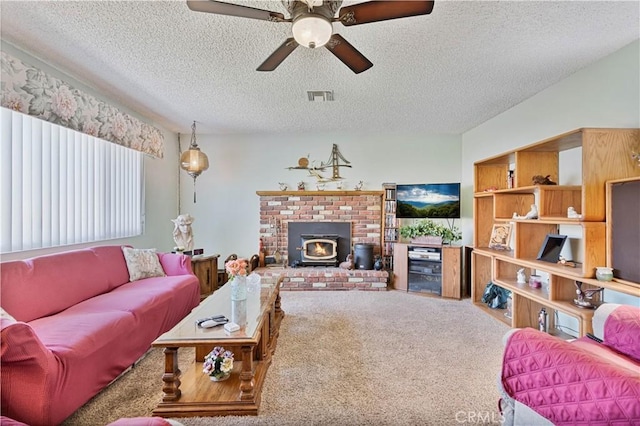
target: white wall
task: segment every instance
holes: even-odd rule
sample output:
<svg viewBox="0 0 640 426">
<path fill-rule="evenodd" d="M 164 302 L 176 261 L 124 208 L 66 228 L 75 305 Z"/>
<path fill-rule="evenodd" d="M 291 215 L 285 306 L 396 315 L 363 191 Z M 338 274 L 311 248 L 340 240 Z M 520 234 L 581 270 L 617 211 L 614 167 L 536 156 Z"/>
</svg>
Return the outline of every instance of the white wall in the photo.
<svg viewBox="0 0 640 426">
<path fill-rule="evenodd" d="M 473 226 L 470 218 L 472 210 L 473 162 L 545 139 L 564 132 L 583 127 L 640 127 L 640 40 L 629 45 L 530 98 L 518 105 L 462 135 L 462 186 L 469 191 L 463 195 L 462 205 L 463 215 L 463 232 L 465 243 L 471 244 Z M 570 154 L 560 158 L 567 169 L 580 170 L 580 156 Z M 614 299 L 637 305 L 639 299 L 610 293 L 606 300 Z"/>
<path fill-rule="evenodd" d="M 196 247 L 203 247 L 206 253 L 219 253 L 223 259 L 233 252 L 245 257 L 257 252 L 259 240 L 259 198 L 255 191 L 279 190 L 278 182 L 283 182 L 295 190 L 299 181 L 305 181 L 307 188 L 315 190 L 315 180 L 303 170 L 287 170 L 287 167 L 296 166 L 299 158 L 309 156 L 311 161 L 328 162 L 333 144 L 337 144 L 342 155 L 351 163 L 352 168 L 340 168 L 340 174 L 344 179 L 344 189 L 351 189 L 362 179 L 365 190 L 381 190 L 382 182 L 410 183 L 459 182 L 461 174 L 460 166 L 461 146 L 460 136 L 445 135 L 356 133 L 350 134 L 283 134 L 276 135 L 250 135 L 231 137 L 198 136 L 197 144 L 209 156 L 210 168 L 197 179 L 197 203 L 193 204 L 193 181 L 185 172 L 181 172 L 181 211 L 195 216 L 193 227 Z M 182 149 L 187 149 L 190 135 L 182 135 Z M 325 189 L 335 189 L 335 183 L 328 183 Z M 332 175 L 329 168 L 327 176 Z"/>
</svg>

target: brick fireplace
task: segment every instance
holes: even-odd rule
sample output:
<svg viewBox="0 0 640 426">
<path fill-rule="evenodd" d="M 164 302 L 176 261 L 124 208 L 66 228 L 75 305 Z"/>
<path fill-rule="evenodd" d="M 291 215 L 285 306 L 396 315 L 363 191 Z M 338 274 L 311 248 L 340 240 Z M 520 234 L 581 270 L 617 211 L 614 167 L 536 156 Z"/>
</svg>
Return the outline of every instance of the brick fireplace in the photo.
<svg viewBox="0 0 640 426">
<path fill-rule="evenodd" d="M 261 273 L 284 273 L 285 277 L 283 289 L 356 289 L 386 290 L 389 275 L 387 271 L 349 271 L 333 267 L 305 267 L 291 268 L 292 260 L 288 255 L 288 227 L 291 222 L 345 222 L 351 224 L 351 252 L 355 244 L 372 244 L 374 254 L 381 254 L 382 199 L 383 191 L 257 191 L 260 198 L 260 235 L 267 255 L 272 255 L 277 251 L 283 256 L 286 267 L 277 270 L 272 267 Z"/>
</svg>

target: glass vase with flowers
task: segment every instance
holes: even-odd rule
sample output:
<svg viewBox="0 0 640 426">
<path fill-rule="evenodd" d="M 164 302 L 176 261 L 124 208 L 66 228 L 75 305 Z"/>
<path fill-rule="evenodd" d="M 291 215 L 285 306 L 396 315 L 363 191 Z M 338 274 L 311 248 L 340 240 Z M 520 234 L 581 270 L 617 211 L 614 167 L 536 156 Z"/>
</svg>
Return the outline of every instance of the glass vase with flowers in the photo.
<svg viewBox="0 0 640 426">
<path fill-rule="evenodd" d="M 246 280 L 248 273 L 248 268 L 249 264 L 246 258 L 237 258 L 239 259 L 231 260 L 225 263 L 225 268 L 229 278 L 229 284 L 231 287 L 231 300 L 245 300 L 247 297 L 247 284 Z"/>
</svg>

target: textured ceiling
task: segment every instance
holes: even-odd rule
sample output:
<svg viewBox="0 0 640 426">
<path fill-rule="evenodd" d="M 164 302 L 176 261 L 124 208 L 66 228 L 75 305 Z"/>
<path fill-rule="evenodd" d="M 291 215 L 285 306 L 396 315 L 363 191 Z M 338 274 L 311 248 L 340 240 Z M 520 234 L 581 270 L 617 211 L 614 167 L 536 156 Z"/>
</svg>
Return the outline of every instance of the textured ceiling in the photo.
<svg viewBox="0 0 640 426">
<path fill-rule="evenodd" d="M 82 81 L 172 131 L 189 133 L 192 120 L 198 121 L 198 133 L 227 134 L 293 132 L 396 132 L 463 133 L 592 63 L 639 38 L 640 3 L 636 1 L 540 2 L 436 1 L 431 15 L 346 27 L 334 22 L 334 32 L 339 33 L 375 64 L 371 69 L 357 76 L 326 49 L 311 50 L 299 46 L 274 72 L 256 72 L 256 68 L 290 35 L 290 24 L 192 12 L 183 1 L 0 1 L 1 37 Z M 233 1 L 242 4 L 288 14 L 280 1 Z M 308 90 L 333 90 L 334 102 L 308 102 Z"/>
</svg>

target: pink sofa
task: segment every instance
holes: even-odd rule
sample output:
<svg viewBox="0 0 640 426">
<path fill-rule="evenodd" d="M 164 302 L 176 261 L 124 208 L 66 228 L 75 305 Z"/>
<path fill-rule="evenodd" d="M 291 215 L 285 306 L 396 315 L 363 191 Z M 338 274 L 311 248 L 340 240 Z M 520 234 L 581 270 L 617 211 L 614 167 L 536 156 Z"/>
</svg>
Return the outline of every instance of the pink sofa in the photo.
<svg viewBox="0 0 640 426">
<path fill-rule="evenodd" d="M 130 366 L 148 350 L 152 341 L 175 325 L 199 303 L 199 282 L 192 272 L 189 258 L 182 255 L 157 253 L 166 276 L 147 278 L 131 282 L 121 246 L 102 246 L 47 255 L 21 261 L 3 262 L 0 266 L 0 304 L 6 313 L 1 320 L 1 414 L 33 426 L 59 424 Z"/>
<path fill-rule="evenodd" d="M 628 305 L 604 304 L 596 310 L 593 320 L 594 334 L 604 340 L 601 344 L 586 336 L 569 342 L 530 328 L 507 332 L 500 384 L 502 396 L 503 425 L 560 425 L 593 424 L 640 425 L 640 308 Z"/>
</svg>

